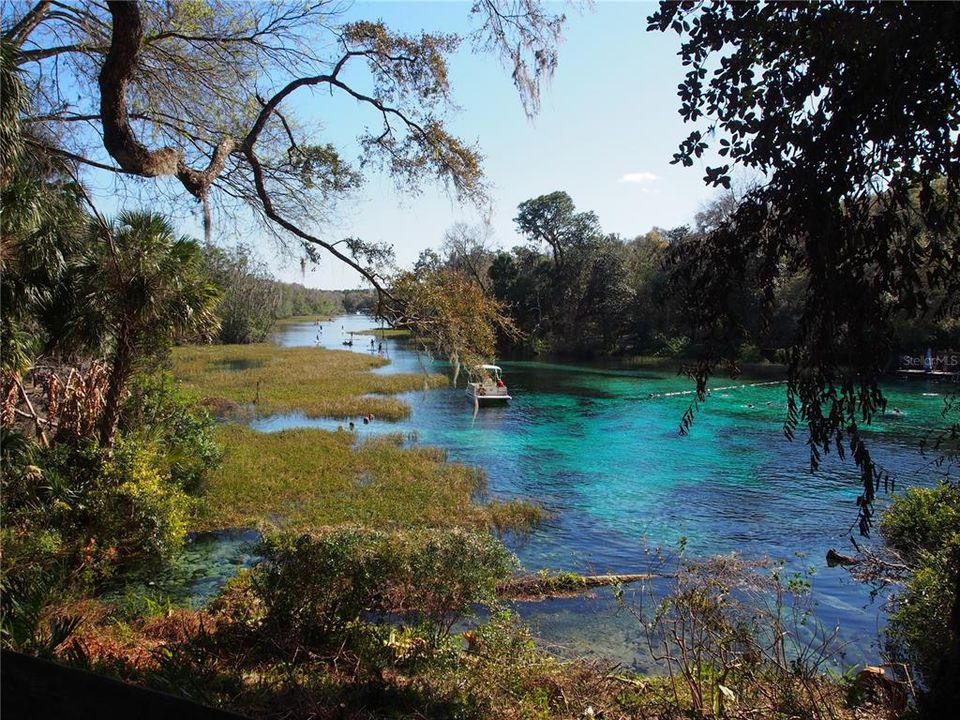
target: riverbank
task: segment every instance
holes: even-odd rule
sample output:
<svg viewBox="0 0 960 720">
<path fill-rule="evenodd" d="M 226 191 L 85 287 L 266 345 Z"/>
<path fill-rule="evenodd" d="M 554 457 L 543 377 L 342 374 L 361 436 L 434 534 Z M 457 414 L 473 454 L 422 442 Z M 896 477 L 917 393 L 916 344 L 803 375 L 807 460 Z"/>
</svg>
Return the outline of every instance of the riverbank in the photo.
<svg viewBox="0 0 960 720">
<path fill-rule="evenodd" d="M 537 506 L 500 501 L 476 505 L 483 477 L 468 464 L 449 463 L 443 450 L 403 447 L 407 438 L 396 433 L 370 434 L 388 426 L 378 416 L 370 427 L 358 423 L 357 432 L 301 429 L 262 433 L 238 424 L 222 424 L 217 435 L 225 451 L 223 466 L 207 480 L 196 528 L 255 525 L 270 528 L 259 551 L 265 562 L 228 583 L 221 596 L 201 611 L 187 612 L 151 600 L 145 616 L 118 618 L 114 611 L 91 607 L 77 637 L 92 664 L 146 684 L 167 688 L 260 717 L 324 717 L 416 713 L 437 716 L 542 718 L 595 716 L 661 718 L 705 709 L 702 702 L 728 702 L 708 671 L 693 689 L 667 679 L 613 670 L 599 661 L 562 661 L 540 649 L 527 626 L 502 606 L 503 594 L 541 600 L 625 580 L 621 575 L 586 578 L 568 573 L 516 580 L 503 548 L 484 529 L 510 530 L 509 522 L 534 522 L 540 518 Z M 298 352 L 256 348 L 179 349 L 177 373 L 194 397 L 231 397 L 260 411 L 279 396 L 290 407 L 334 407 L 367 400 L 360 389 L 380 382 L 381 359 L 362 354 L 299 347 Z M 788 696 L 801 716 L 855 717 L 843 702 L 845 686 L 804 670 L 803 685 L 761 657 L 746 673 L 726 679 L 741 709 L 767 716 Z M 313 359 L 324 366 L 326 377 L 355 374 L 348 389 L 333 383 L 294 383 L 297 365 L 306 374 Z M 249 401 L 250 383 L 260 379 L 260 402 Z M 463 411 L 462 392 L 440 393 L 450 401 Z M 285 380 L 256 375 L 280 367 Z M 487 608 L 483 616 L 463 625 L 477 607 Z M 501 457 L 513 456 L 496 443 L 489 446 Z M 519 401 L 512 416 L 523 417 L 524 403 Z M 489 413 L 477 422 L 492 423 L 497 416 Z"/>
</svg>

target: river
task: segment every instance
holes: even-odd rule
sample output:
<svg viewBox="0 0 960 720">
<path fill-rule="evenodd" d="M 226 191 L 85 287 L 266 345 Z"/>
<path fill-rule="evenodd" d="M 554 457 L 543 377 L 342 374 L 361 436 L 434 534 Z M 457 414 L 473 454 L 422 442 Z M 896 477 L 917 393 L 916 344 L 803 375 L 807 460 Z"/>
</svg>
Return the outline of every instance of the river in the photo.
<svg viewBox="0 0 960 720">
<path fill-rule="evenodd" d="M 786 407 L 784 385 L 762 380 L 716 378 L 711 396 L 699 411 L 690 435 L 678 434 L 679 419 L 691 400 L 690 381 L 668 372 L 572 364 L 502 362 L 513 399 L 508 406 L 474 409 L 461 387 L 400 395 L 413 409 L 408 420 L 357 425 L 357 434 L 403 431 L 419 443 L 446 448 L 450 459 L 484 468 L 490 497 L 531 499 L 545 507 L 552 516 L 527 537 L 506 540 L 526 568 L 623 573 L 648 570 L 653 547 L 671 552 L 683 536 L 689 557 L 731 552 L 786 561 L 789 570 L 813 568 L 812 593 L 818 604 L 816 617 L 827 629 L 839 625 L 847 662 L 876 661 L 883 614 L 877 602 L 841 568 L 827 569 L 823 558 L 830 547 L 850 553 L 849 535 L 856 519 L 857 473 L 853 464 L 828 455 L 818 473 L 809 473 L 807 448 L 801 436 L 791 443 L 781 433 Z M 588 598 L 568 598 L 521 604 L 516 608 L 546 645 L 558 644 L 563 655 L 599 655 L 641 671 L 649 669 L 650 660 L 642 650 L 636 621 L 618 610 L 609 590 Z M 938 427 L 947 385 L 914 381 L 887 385 L 889 407 L 901 410 L 874 421 L 869 433 L 871 451 L 882 466 L 897 477 L 901 486 L 932 483 L 931 463 L 917 449 L 926 430 Z M 237 564 L 249 563 L 248 534 L 234 533 L 196 541 L 191 556 L 193 598 L 205 599 Z M 370 352 L 369 337 L 357 336 L 351 349 L 341 345 L 351 332 L 370 328 L 374 322 L 365 316 L 344 316 L 325 323 L 322 333 L 312 324 L 283 326 L 274 339 L 280 344 Z M 374 372 L 416 372 L 432 365 L 402 340 L 387 339 L 384 348 L 392 363 Z M 344 421 L 289 414 L 257 418 L 251 425 L 265 433 L 291 427 L 335 428 Z"/>
</svg>

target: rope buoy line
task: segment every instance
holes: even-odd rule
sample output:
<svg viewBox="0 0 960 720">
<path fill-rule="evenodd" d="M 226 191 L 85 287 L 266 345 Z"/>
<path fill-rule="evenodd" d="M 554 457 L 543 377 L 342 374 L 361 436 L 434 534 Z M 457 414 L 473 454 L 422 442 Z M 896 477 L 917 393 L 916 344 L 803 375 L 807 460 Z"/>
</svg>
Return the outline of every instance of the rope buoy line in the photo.
<svg viewBox="0 0 960 720">
<path fill-rule="evenodd" d="M 747 383 L 736 385 L 724 386 L 712 388 L 708 388 L 707 392 L 711 394 L 716 391 L 733 390 L 747 388 L 779 385 L 786 384 L 784 379 L 779 381 L 769 381 L 754 383 Z M 680 391 L 664 393 L 648 393 L 648 399 L 694 395 L 697 390 Z"/>
</svg>

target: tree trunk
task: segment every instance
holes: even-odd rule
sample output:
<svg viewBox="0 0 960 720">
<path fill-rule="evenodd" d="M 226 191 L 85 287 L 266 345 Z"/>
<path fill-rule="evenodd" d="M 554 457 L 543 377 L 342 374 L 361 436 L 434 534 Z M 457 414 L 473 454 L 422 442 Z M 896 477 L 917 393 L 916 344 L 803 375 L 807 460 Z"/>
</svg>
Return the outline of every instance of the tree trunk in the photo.
<svg viewBox="0 0 960 720">
<path fill-rule="evenodd" d="M 108 457 L 112 456 L 116 433 L 127 385 L 132 369 L 133 357 L 132 348 L 126 332 L 121 332 L 118 337 L 116 349 L 110 373 L 105 404 L 100 424 L 100 445 Z"/>
</svg>

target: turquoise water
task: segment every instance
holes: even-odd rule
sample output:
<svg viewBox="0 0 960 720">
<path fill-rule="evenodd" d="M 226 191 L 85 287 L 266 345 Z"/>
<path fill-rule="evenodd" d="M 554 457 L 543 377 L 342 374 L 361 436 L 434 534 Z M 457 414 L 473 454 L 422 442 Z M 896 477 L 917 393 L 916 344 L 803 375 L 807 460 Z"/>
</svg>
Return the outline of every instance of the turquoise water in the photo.
<svg viewBox="0 0 960 720">
<path fill-rule="evenodd" d="M 850 551 L 849 535 L 856 518 L 857 474 L 853 465 L 829 456 L 817 474 L 809 473 L 807 449 L 802 440 L 787 442 L 781 431 L 785 408 L 784 386 L 765 380 L 717 380 L 688 437 L 678 435 L 679 419 L 691 399 L 689 381 L 666 372 L 535 362 L 504 362 L 504 374 L 514 399 L 508 406 L 483 408 L 476 413 L 461 387 L 403 394 L 413 411 L 409 419 L 396 423 L 357 424 L 359 435 L 403 431 L 420 443 L 445 447 L 451 459 L 484 468 L 490 497 L 532 499 L 551 511 L 552 517 L 526 538 L 507 539 L 525 567 L 588 572 L 640 572 L 649 567 L 648 547 L 674 548 L 683 536 L 690 556 L 732 552 L 787 561 L 792 568 L 816 567 L 812 590 L 819 604 L 818 619 L 829 628 L 839 623 L 851 662 L 877 659 L 876 638 L 883 614 L 862 585 L 850 581 L 843 569 L 827 569 L 823 560 L 828 548 Z M 597 653 L 644 670 L 646 666 L 635 622 L 618 612 L 610 594 L 602 591 L 594 599 L 563 599 L 523 605 L 518 608 L 545 641 L 561 643 L 572 654 Z M 882 418 L 870 429 L 871 450 L 883 467 L 898 477 L 901 486 L 932 483 L 933 471 L 917 446 L 926 429 L 937 427 L 947 386 L 917 382 L 889 386 L 890 405 L 903 412 Z M 358 336 L 351 349 L 340 345 L 350 331 L 369 328 L 370 318 L 348 315 L 325 324 L 319 345 L 369 353 L 369 339 Z M 301 426 L 335 429 L 343 420 L 311 419 L 291 414 L 257 419 L 252 426 L 266 432 Z M 387 340 L 385 350 L 392 363 L 376 372 L 421 371 L 425 360 L 400 342 Z M 316 345 L 317 328 L 307 325 L 286 327 L 275 339 L 282 345 Z"/>
</svg>

